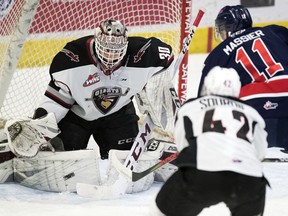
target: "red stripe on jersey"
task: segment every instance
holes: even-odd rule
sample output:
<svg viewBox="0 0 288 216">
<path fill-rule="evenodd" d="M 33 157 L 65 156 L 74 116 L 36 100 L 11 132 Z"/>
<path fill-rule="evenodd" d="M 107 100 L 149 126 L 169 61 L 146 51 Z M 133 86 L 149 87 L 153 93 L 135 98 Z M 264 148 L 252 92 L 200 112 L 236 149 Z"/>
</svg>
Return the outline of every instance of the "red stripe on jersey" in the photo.
<svg viewBox="0 0 288 216">
<path fill-rule="evenodd" d="M 247 97 L 249 96 L 253 98 L 253 96 L 257 97 L 261 97 L 261 94 L 263 95 L 262 97 L 267 97 L 267 94 L 272 94 L 283 93 L 288 95 L 288 79 L 280 79 L 278 80 L 274 80 L 267 82 L 256 83 L 252 83 L 242 87 L 240 93 L 240 98 Z"/>
<path fill-rule="evenodd" d="M 52 93 L 46 90 L 45 92 L 45 96 L 46 96 L 52 100 L 56 102 L 65 108 L 69 109 L 73 106 L 72 105 L 67 103 Z"/>
</svg>

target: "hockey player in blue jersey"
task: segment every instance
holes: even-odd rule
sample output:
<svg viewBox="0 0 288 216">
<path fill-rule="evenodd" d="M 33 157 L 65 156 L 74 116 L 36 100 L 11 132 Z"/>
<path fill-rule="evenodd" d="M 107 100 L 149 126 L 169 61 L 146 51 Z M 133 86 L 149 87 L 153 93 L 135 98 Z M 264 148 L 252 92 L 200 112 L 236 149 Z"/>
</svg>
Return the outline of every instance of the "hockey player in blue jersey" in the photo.
<svg viewBox="0 0 288 216">
<path fill-rule="evenodd" d="M 274 25 L 270 25 L 263 27 L 252 27 L 252 19 L 248 9 L 240 5 L 234 6 L 226 6 L 220 10 L 215 21 L 215 38 L 222 41 L 208 56 L 204 63 L 205 65 L 203 69 L 198 92 L 199 96 L 206 74 L 215 66 L 233 68 L 237 71 L 240 77 L 242 86 L 240 94 L 240 98 L 256 109 L 261 114 L 265 121 L 268 134 L 268 139 L 269 147 L 279 147 L 288 149 L 288 111 L 287 113 L 288 102 L 288 29 L 282 26 Z"/>
</svg>

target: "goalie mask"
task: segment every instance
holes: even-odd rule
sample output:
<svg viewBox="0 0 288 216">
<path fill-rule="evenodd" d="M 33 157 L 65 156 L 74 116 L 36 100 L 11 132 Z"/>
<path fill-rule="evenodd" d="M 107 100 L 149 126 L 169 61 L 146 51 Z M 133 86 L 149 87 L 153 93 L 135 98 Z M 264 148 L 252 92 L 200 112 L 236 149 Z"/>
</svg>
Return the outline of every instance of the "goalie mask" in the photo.
<svg viewBox="0 0 288 216">
<path fill-rule="evenodd" d="M 237 72 L 232 68 L 222 68 L 218 66 L 216 66 L 210 70 L 207 76 L 205 77 L 204 82 L 201 93 L 201 96 L 209 95 L 213 95 L 228 96 L 238 98 L 240 93 L 241 84 L 239 76 Z"/>
<path fill-rule="evenodd" d="M 124 57 L 126 53 L 128 45 L 127 36 L 127 29 L 124 24 L 119 21 L 113 20 L 106 20 L 100 24 L 100 26 L 96 28 L 95 35 L 94 34 L 95 40 L 95 48 L 98 59 L 100 60 L 104 70 L 113 70 L 121 61 Z"/>
<path fill-rule="evenodd" d="M 216 40 L 220 39 L 222 41 L 224 40 L 233 33 L 237 31 L 238 31 L 252 27 L 252 19 L 248 9 L 240 5 L 237 5 L 233 6 L 225 6 L 225 7 L 221 9 L 216 18 L 215 23 L 215 38 Z"/>
</svg>

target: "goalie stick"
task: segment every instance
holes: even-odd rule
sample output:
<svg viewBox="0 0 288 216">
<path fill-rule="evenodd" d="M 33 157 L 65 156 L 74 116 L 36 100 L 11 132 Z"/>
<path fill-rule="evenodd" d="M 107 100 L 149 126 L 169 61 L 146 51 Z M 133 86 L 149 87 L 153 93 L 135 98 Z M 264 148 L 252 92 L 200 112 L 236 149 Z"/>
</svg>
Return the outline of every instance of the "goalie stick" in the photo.
<svg viewBox="0 0 288 216">
<path fill-rule="evenodd" d="M 141 172 L 133 172 L 133 170 L 131 175 L 132 177 L 132 181 L 134 182 L 139 180 L 144 177 L 153 172 L 167 163 L 172 161 L 176 159 L 176 158 L 179 153 L 180 152 L 176 152 L 172 154 L 160 161 L 156 164 L 149 168 Z"/>
<path fill-rule="evenodd" d="M 186 38 L 185 38 L 183 47 L 175 63 L 174 68 L 174 75 L 175 75 L 184 57 L 184 56 L 188 50 L 190 44 L 197 28 L 199 25 L 205 13 L 205 9 L 199 9 L 195 19 L 192 25 L 190 32 Z M 138 173 L 132 171 L 132 181 L 136 181 L 142 178 L 156 170 L 167 163 L 172 161 L 177 157 L 178 153 L 179 152 L 176 152 L 162 160 L 153 166 L 142 172 Z M 176 91 L 175 88 L 170 88 L 169 90 L 172 96 L 173 104 L 174 102 L 175 108 L 174 113 L 176 114 L 178 109 L 181 107 L 181 103 L 179 99 Z"/>
<path fill-rule="evenodd" d="M 189 46 L 191 42 L 197 28 L 205 13 L 205 10 L 203 9 L 199 9 L 195 19 L 192 25 L 190 32 L 186 38 L 185 38 L 183 43 L 183 47 L 174 65 L 174 76 L 178 70 L 181 63 L 185 55 L 189 48 Z"/>
<path fill-rule="evenodd" d="M 199 25 L 205 13 L 205 9 L 199 9 L 199 10 L 193 23 L 192 26 L 191 30 L 187 37 L 185 38 L 183 47 L 175 63 L 174 68 L 174 73 L 176 73 L 182 61 L 184 56 L 188 50 L 190 44 L 195 33 L 196 29 Z M 178 153 L 177 152 L 173 154 L 162 160 L 153 166 L 146 170 L 140 173 L 133 172 L 133 169 L 132 172 L 132 181 L 136 181 L 140 179 L 159 168 L 165 164 L 169 162 L 170 162 L 176 158 Z M 181 104 L 176 92 L 174 88 L 170 88 L 169 90 L 172 96 L 172 99 L 175 106 L 175 114 L 177 111 L 179 107 L 180 109 L 181 105 Z"/>
</svg>

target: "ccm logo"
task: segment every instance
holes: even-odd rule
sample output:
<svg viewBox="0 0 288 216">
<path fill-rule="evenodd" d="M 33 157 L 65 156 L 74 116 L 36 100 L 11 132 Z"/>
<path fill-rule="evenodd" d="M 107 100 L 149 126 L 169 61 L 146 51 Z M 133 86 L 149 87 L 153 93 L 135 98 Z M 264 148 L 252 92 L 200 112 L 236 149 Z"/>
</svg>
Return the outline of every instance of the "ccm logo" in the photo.
<svg viewBox="0 0 288 216">
<path fill-rule="evenodd" d="M 133 137 L 134 138 L 130 138 L 119 140 L 118 143 L 119 145 L 129 143 L 134 142 L 135 138 Z"/>
<path fill-rule="evenodd" d="M 144 151 L 144 149 L 146 145 L 149 140 L 146 138 L 149 138 L 152 132 L 150 127 L 149 124 L 146 124 L 145 127 L 145 131 L 140 134 L 139 140 L 136 144 L 134 149 L 132 151 L 131 157 L 126 166 L 127 167 L 131 166 L 131 170 L 133 170 L 133 164 L 137 161 L 140 156 L 142 151 Z M 133 149 L 133 146 L 132 147 Z"/>
</svg>

